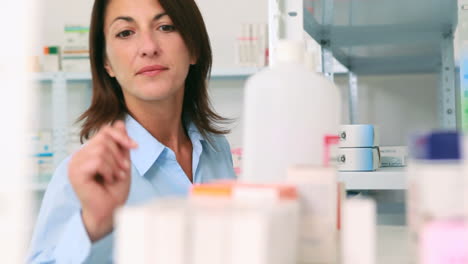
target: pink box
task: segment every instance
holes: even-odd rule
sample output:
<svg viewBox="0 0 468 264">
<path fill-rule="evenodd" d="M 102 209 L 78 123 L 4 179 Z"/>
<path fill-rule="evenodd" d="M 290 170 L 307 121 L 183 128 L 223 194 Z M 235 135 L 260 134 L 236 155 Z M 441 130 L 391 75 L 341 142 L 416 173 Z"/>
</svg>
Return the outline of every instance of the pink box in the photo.
<svg viewBox="0 0 468 264">
<path fill-rule="evenodd" d="M 468 227 L 467 223 L 460 221 L 437 221 L 435 222 L 429 223 L 424 226 L 421 239 L 420 254 L 420 259 L 422 264 L 468 264 Z"/>
</svg>

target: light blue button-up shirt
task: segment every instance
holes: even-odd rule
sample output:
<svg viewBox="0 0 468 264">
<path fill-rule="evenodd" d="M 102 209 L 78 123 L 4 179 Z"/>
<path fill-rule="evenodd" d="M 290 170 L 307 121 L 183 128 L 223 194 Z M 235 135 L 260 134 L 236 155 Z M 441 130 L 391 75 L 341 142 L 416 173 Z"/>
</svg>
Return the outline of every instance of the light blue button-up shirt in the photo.
<svg viewBox="0 0 468 264">
<path fill-rule="evenodd" d="M 113 233 L 94 243 L 90 241 L 82 221 L 80 203 L 69 181 L 67 171 L 70 158 L 69 156 L 57 168 L 44 196 L 31 243 L 27 263 L 112 263 Z M 157 197 L 174 196 L 186 196 L 192 184 L 177 161 L 174 152 L 158 141 L 132 117 L 128 115 L 125 121 L 128 135 L 138 143 L 138 148 L 131 150 L 132 175 L 131 184 L 127 205 L 134 205 L 143 203 Z M 200 183 L 209 182 L 216 179 L 231 179 L 235 178 L 229 144 L 224 136 L 210 135 L 212 144 L 202 137 L 195 125 L 191 124 L 186 128 L 193 146 L 192 163 L 193 183 Z"/>
</svg>

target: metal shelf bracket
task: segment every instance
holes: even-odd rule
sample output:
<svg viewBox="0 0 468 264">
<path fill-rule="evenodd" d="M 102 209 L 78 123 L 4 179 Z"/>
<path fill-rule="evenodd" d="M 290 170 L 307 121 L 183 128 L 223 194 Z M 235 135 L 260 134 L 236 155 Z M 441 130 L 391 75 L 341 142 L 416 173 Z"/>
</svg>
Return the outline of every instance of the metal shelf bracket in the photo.
<svg viewBox="0 0 468 264">
<path fill-rule="evenodd" d="M 441 70 L 441 76 L 439 104 L 440 113 L 441 127 L 447 129 L 457 129 L 456 114 L 456 108 L 455 75 L 454 48 L 453 43 L 453 36 L 452 32 L 442 36 L 441 45 L 441 55 L 442 59 Z"/>
</svg>

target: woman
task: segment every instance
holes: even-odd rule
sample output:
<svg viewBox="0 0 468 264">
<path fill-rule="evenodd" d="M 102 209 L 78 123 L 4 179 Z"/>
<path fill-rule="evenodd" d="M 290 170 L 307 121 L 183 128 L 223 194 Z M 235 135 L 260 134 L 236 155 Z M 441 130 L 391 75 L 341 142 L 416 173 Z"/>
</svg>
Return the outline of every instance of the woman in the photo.
<svg viewBox="0 0 468 264">
<path fill-rule="evenodd" d="M 223 178 L 234 178 L 230 149 L 224 136 L 228 131 L 219 129 L 215 124 L 227 121 L 213 112 L 208 99 L 206 81 L 211 65 L 211 53 L 209 41 L 202 17 L 193 0 L 102 0 L 96 0 L 93 8 L 90 32 L 90 53 L 93 81 L 93 97 L 91 107 L 79 118 L 84 122 L 81 133 L 82 139 L 90 139 L 87 143 L 58 167 L 45 195 L 32 242 L 29 261 L 35 263 L 79 263 L 88 262 L 99 263 L 112 262 L 112 243 L 113 215 L 117 207 L 127 204 L 139 204 L 160 196 L 187 195 L 192 181 L 197 183 Z"/>
</svg>

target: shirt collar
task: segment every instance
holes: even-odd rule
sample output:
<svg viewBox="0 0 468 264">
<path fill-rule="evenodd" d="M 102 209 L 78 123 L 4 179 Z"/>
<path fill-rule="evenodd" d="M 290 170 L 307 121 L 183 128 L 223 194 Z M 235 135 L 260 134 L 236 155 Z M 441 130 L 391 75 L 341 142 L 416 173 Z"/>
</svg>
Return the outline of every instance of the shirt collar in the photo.
<svg viewBox="0 0 468 264">
<path fill-rule="evenodd" d="M 204 141 L 205 140 L 194 123 L 190 122 L 189 122 L 187 126 L 187 132 L 192 142 L 192 143 L 200 141 Z"/>
<path fill-rule="evenodd" d="M 125 120 L 127 132 L 130 138 L 131 138 L 138 143 L 138 147 L 130 151 L 131 160 L 141 176 L 143 176 L 160 156 L 167 147 L 160 142 L 155 138 L 139 123 L 131 115 L 127 115 Z M 187 130 L 188 134 L 193 146 L 201 144 L 200 142 L 205 140 L 200 133 L 196 126 L 191 122 L 188 123 Z M 201 145 L 200 146 L 200 154 L 201 152 Z"/>
<path fill-rule="evenodd" d="M 209 147 L 211 150 L 215 152 L 219 152 L 219 150 L 218 150 L 212 145 L 213 143 L 212 141 L 206 140 L 206 138 L 202 136 L 200 132 L 196 126 L 193 122 L 188 122 L 187 129 L 188 134 L 191 139 L 192 143 L 198 142 L 200 142 L 198 141 L 206 143 L 202 145 Z M 207 137 L 210 137 L 211 140 L 213 140 L 213 138 L 210 133 L 210 135 Z"/>
</svg>

